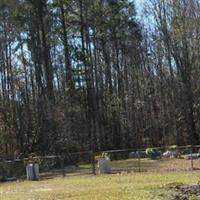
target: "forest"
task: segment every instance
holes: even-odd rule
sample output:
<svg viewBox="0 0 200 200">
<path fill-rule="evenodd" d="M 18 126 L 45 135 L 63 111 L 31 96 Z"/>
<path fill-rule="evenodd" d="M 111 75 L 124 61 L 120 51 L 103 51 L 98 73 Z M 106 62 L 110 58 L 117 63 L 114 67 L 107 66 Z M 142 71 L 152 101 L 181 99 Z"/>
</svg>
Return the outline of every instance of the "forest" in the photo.
<svg viewBox="0 0 200 200">
<path fill-rule="evenodd" d="M 125 0 L 0 0 L 0 154 L 10 155 L 17 149 L 25 153 L 35 152 L 41 155 L 58 154 L 65 152 L 98 151 L 114 149 L 141 148 L 155 146 L 199 144 L 200 138 L 200 18 L 200 0 L 149 0 L 144 6 L 142 19 L 138 17 L 138 12 L 135 1 Z"/>
</svg>

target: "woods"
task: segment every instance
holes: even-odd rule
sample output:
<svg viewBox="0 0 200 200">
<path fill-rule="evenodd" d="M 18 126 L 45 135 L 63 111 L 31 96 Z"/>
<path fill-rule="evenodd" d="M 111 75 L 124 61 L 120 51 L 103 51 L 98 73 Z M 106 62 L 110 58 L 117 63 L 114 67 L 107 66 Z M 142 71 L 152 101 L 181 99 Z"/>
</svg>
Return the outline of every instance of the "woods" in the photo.
<svg viewBox="0 0 200 200">
<path fill-rule="evenodd" d="M 102 150 L 128 148 L 139 148 L 155 146 L 199 144 L 200 118 L 199 119 L 200 107 L 199 101 L 200 95 L 199 83 L 200 63 L 200 40 L 199 36 L 200 26 L 200 4 L 198 0 L 150 0 L 145 8 L 148 16 L 142 21 L 137 18 L 137 10 L 134 2 L 127 0 L 0 0 L 0 133 L 1 153 L 11 156 L 16 149 L 26 153 L 35 152 L 42 155 L 53 154 L 59 154 L 63 152 L 78 152 L 88 150 L 98 151 Z M 147 17 L 151 18 L 151 25 Z"/>
</svg>

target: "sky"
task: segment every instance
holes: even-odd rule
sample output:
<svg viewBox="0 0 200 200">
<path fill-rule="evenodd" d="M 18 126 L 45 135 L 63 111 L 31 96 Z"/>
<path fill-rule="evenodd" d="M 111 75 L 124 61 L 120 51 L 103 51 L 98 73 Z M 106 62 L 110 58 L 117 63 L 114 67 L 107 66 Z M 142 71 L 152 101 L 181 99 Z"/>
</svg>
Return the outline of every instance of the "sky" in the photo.
<svg viewBox="0 0 200 200">
<path fill-rule="evenodd" d="M 145 13 L 145 9 L 143 9 L 145 5 L 148 5 L 149 1 L 150 0 L 129 0 L 135 2 L 137 14 L 137 18 L 144 26 L 149 27 L 154 27 L 154 20 L 153 16 L 150 15 L 150 13 Z"/>
<path fill-rule="evenodd" d="M 134 0 L 135 2 L 136 8 L 139 15 L 141 14 L 142 10 L 142 8 L 146 0 Z"/>
</svg>

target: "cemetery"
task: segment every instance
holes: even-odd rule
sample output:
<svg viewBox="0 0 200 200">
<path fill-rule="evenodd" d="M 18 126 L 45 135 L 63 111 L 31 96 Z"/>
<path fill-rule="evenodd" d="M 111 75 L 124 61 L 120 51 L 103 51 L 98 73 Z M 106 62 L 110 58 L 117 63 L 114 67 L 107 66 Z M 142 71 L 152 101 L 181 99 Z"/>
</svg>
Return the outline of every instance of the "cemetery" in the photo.
<svg viewBox="0 0 200 200">
<path fill-rule="evenodd" d="M 200 200 L 200 0 L 0 0 L 0 200 Z"/>
<path fill-rule="evenodd" d="M 147 148 L 143 150 L 135 150 L 129 149 L 108 151 L 96 153 L 96 157 L 91 151 L 86 152 L 72 153 L 60 156 L 37 156 L 36 154 L 32 153 L 24 157 L 21 154 L 19 158 L 12 160 L 0 160 L 0 180 L 5 181 L 18 180 L 39 180 L 40 175 L 44 176 L 48 174 L 52 176 L 57 175 L 57 174 L 63 176 L 70 174 L 113 174 L 127 172 L 145 172 L 166 171 L 181 171 L 199 169 L 200 158 L 199 151 L 199 146 L 192 146 L 173 147 L 169 146 L 164 148 Z"/>
<path fill-rule="evenodd" d="M 45 170 L 41 161 L 42 157 L 31 154 L 25 159 L 23 165 L 17 165 L 21 167 L 20 171 L 24 176 L 11 176 L 2 177 L 2 184 L 0 181 L 0 193 L 3 200 L 14 200 L 20 197 L 20 200 L 25 200 L 31 196 L 37 199 L 47 200 L 58 199 L 62 200 L 66 199 L 93 199 L 102 200 L 109 197 L 109 192 L 112 194 L 112 200 L 120 194 L 120 188 L 127 191 L 121 193 L 122 199 L 129 199 L 127 198 L 145 200 L 150 195 L 155 197 L 160 200 L 185 200 L 199 195 L 198 184 L 200 177 L 199 173 L 200 169 L 200 162 L 199 155 L 197 151 L 197 146 L 195 153 L 191 153 L 189 145 L 186 147 L 176 148 L 172 150 L 169 148 L 162 149 L 154 148 L 148 148 L 145 150 L 127 151 L 127 150 L 104 152 L 95 156 L 95 175 L 92 174 L 92 167 L 91 162 L 87 164 L 86 160 L 76 164 L 68 160 L 72 164 L 64 166 L 65 175 L 63 171 L 62 165 L 55 167 L 57 162 L 52 162 L 53 156 L 47 157 L 52 161 L 47 164 L 56 168 L 52 171 L 52 167 Z M 131 192 L 131 187 L 140 188 L 138 191 Z M 12 164 L 8 161 L 3 163 L 8 165 Z M 107 187 L 112 189 L 107 192 Z M 90 194 L 86 195 L 88 189 Z M 22 191 L 31 191 L 24 193 Z M 150 189 L 154 191 L 150 193 Z M 54 186 L 56 184 L 56 190 Z M 77 155 L 76 160 L 77 163 Z"/>
</svg>

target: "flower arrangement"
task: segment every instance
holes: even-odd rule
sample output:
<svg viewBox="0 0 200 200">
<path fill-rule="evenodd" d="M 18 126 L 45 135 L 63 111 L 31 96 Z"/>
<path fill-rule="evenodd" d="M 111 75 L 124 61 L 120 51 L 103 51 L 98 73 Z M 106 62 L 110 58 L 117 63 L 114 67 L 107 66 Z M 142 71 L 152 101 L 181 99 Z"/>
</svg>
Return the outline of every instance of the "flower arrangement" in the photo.
<svg viewBox="0 0 200 200">
<path fill-rule="evenodd" d="M 153 152 L 154 154 L 154 149 L 152 148 L 147 148 L 145 152 L 147 153 L 145 154 L 149 157 L 152 157 Z"/>
<path fill-rule="evenodd" d="M 101 159 L 110 159 L 110 157 L 108 153 L 104 152 L 103 153 L 96 156 L 95 155 L 95 160 L 99 161 Z"/>
</svg>

